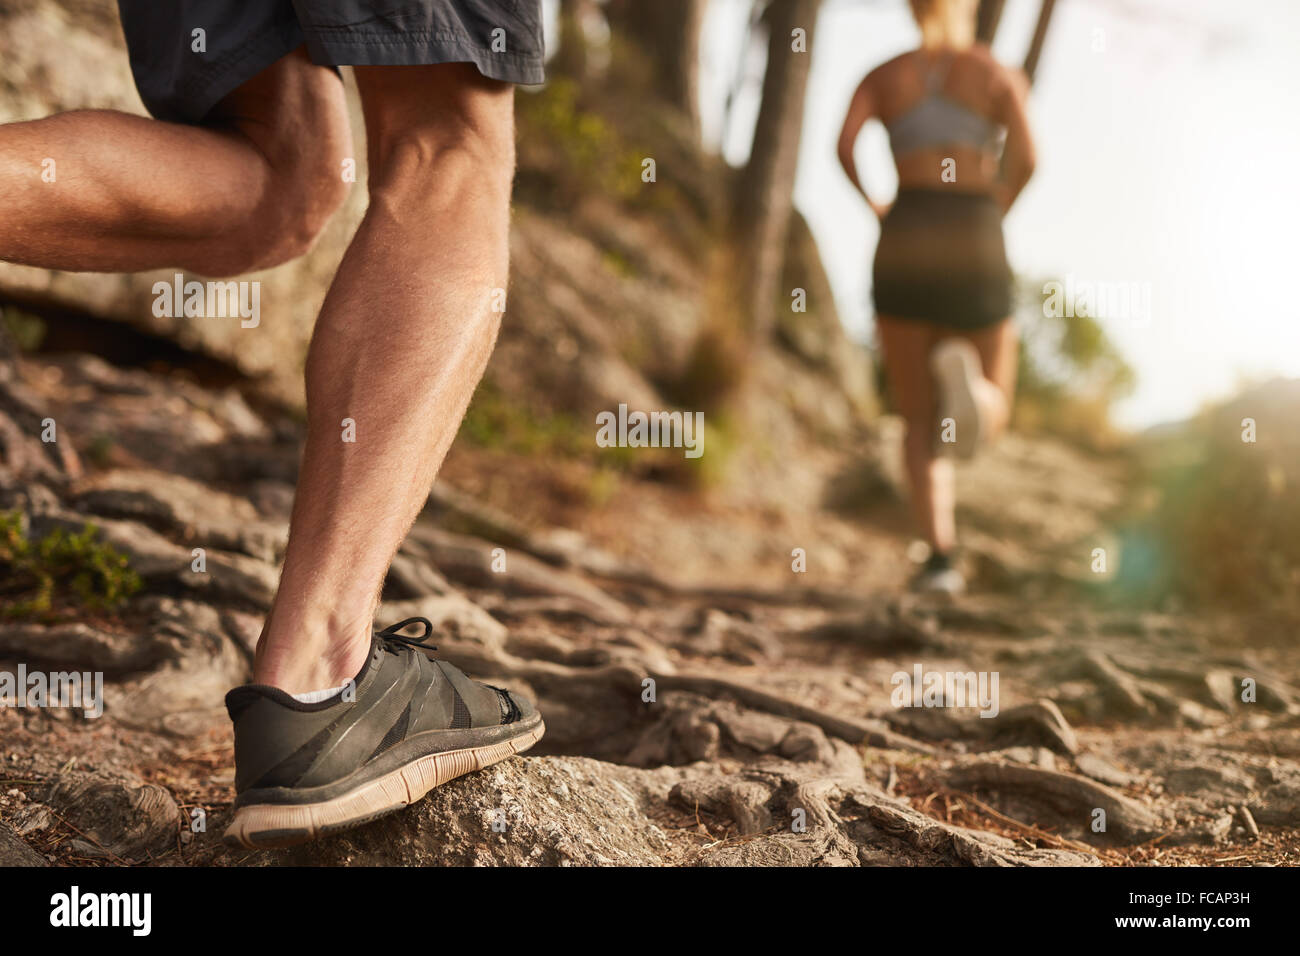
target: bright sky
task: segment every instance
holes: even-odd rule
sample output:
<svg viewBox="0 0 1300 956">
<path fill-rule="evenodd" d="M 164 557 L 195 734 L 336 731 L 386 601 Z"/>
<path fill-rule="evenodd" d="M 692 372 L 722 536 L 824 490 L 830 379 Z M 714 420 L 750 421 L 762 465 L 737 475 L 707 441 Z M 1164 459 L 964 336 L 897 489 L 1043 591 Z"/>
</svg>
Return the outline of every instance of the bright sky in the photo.
<svg viewBox="0 0 1300 956">
<path fill-rule="evenodd" d="M 1208 399 L 1231 393 L 1244 376 L 1300 375 L 1300 304 L 1290 288 L 1297 271 L 1300 194 L 1292 169 L 1300 157 L 1300 1 L 1284 0 L 1060 0 L 1032 96 L 1031 115 L 1039 149 L 1038 172 L 1005 223 L 1012 267 L 1023 276 L 1151 284 L 1151 321 L 1109 321 L 1106 328 L 1139 374 L 1137 393 L 1116 411 L 1119 422 L 1135 427 L 1184 416 Z M 795 201 L 815 232 L 846 325 L 857 338 L 870 338 L 869 276 L 878 228 L 838 167 L 833 150 L 848 98 L 866 71 L 918 42 L 905 0 L 825 0 L 816 35 Z M 701 97 L 706 135 L 733 161 L 744 159 L 755 109 L 763 53 L 743 48 L 750 0 L 711 0 L 705 27 Z M 995 52 L 1006 62 L 1021 63 L 1037 11 L 1038 0 L 1008 0 Z M 869 190 L 888 198 L 897 186 L 883 130 L 871 123 L 857 151 Z M 741 73 L 750 76 L 725 136 L 721 126 L 724 100 Z"/>
</svg>

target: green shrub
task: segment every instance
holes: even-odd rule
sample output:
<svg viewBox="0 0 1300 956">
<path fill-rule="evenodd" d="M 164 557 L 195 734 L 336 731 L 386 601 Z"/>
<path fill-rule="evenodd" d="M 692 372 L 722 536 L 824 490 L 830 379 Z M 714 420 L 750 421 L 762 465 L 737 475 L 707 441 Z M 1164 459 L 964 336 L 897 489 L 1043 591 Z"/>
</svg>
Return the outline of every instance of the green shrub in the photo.
<svg viewBox="0 0 1300 956">
<path fill-rule="evenodd" d="M 459 435 L 477 446 L 495 450 L 528 455 L 548 454 L 566 458 L 585 458 L 593 445 L 594 424 L 589 433 L 582 430 L 574 417 L 566 414 L 544 412 L 536 415 L 530 403 L 510 399 L 495 384 L 485 379 L 479 385 L 460 427 Z"/>
<path fill-rule="evenodd" d="M 1030 434 L 1050 434 L 1091 450 L 1107 449 L 1119 443 L 1109 416 L 1113 403 L 1131 393 L 1136 376 L 1106 334 L 1099 319 L 1080 315 L 1049 316 L 1043 306 L 1047 298 L 1044 282 L 1024 282 L 1019 288 L 1018 330 L 1021 337 L 1014 416 L 1016 430 Z"/>
<path fill-rule="evenodd" d="M 1300 614 L 1300 498 L 1300 440 L 1293 426 L 1300 389 L 1300 382 L 1277 381 L 1248 390 L 1237 398 L 1207 410 L 1162 439 L 1151 439 L 1145 457 L 1145 475 L 1159 494 L 1144 531 L 1164 555 L 1170 584 L 1188 600 L 1245 610 L 1286 609 Z M 1243 441 L 1243 419 L 1258 421 L 1258 440 Z"/>
<path fill-rule="evenodd" d="M 518 99 L 519 123 L 531 135 L 538 136 L 556 149 L 572 184 L 588 191 L 594 189 L 623 203 L 645 198 L 646 192 L 640 178 L 641 161 L 646 152 L 629 147 L 611 124 L 603 116 L 582 108 L 578 84 L 565 76 L 552 79 L 540 92 Z"/>
<path fill-rule="evenodd" d="M 33 540 L 24 532 L 21 515 L 17 513 L 0 513 L 0 614 L 9 618 L 50 618 L 61 605 L 74 604 L 90 610 L 106 611 L 117 608 L 142 587 L 141 578 L 129 565 L 128 559 L 105 542 L 96 541 L 98 530 L 88 522 L 80 533 L 58 528 L 39 540 Z"/>
</svg>

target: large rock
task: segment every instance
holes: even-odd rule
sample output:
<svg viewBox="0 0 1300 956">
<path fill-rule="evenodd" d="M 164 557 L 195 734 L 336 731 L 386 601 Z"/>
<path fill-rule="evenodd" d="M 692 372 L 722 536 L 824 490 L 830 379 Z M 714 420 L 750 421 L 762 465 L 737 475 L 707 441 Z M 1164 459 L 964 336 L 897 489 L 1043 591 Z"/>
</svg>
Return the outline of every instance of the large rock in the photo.
<svg viewBox="0 0 1300 956">
<path fill-rule="evenodd" d="M 278 572 L 274 565 L 245 554 L 179 545 L 142 523 L 62 512 L 38 516 L 32 520 L 32 533 L 43 536 L 57 527 L 78 533 L 89 523 L 98 531 L 96 538 L 126 557 L 131 568 L 148 583 L 160 585 L 176 585 L 221 599 L 246 603 L 260 609 L 269 609 L 278 583 Z"/>
<path fill-rule="evenodd" d="M 91 514 L 143 522 L 159 529 L 173 531 L 190 544 L 239 552 L 272 563 L 280 557 L 287 535 L 287 526 L 264 521 L 248 499 L 231 495 L 181 476 L 150 470 L 115 470 L 97 476 L 82 487 L 76 497 L 77 508 Z"/>
<path fill-rule="evenodd" d="M 303 864 L 454 866 L 661 865 L 671 844 L 662 829 L 645 816 L 642 808 L 652 792 L 667 789 L 669 773 L 621 767 L 579 757 L 524 758 L 507 761 L 439 788 L 413 807 L 350 833 L 274 854 L 276 862 Z"/>
<path fill-rule="evenodd" d="M 412 550 L 421 549 L 428 560 L 450 579 L 467 586 L 498 590 L 508 595 L 538 595 L 558 599 L 573 610 L 601 623 L 626 623 L 631 617 L 626 607 L 577 573 L 555 567 L 518 550 L 509 550 L 503 555 L 494 554 L 498 549 L 492 543 L 476 537 L 447 532 L 424 523 L 417 523 L 409 533 L 405 547 Z M 504 558 L 504 570 L 498 570 L 498 556 Z"/>
<path fill-rule="evenodd" d="M 152 612 L 148 639 L 161 650 L 162 663 L 148 672 L 133 676 L 122 683 L 110 682 L 106 690 L 106 713 L 118 722 L 133 727 L 195 738 L 215 726 L 228 726 L 223 703 L 225 692 L 247 681 L 250 673 L 249 653 L 231 638 L 221 614 L 213 607 L 193 601 L 161 598 L 149 598 L 143 603 Z"/>
<path fill-rule="evenodd" d="M 144 669 L 158 661 L 163 653 L 162 647 L 148 635 L 141 635 L 118 629 L 111 630 L 74 622 L 47 626 L 31 623 L 0 624 L 0 655 L 31 664 L 40 663 L 83 670 L 102 671 L 111 673 Z"/>
</svg>

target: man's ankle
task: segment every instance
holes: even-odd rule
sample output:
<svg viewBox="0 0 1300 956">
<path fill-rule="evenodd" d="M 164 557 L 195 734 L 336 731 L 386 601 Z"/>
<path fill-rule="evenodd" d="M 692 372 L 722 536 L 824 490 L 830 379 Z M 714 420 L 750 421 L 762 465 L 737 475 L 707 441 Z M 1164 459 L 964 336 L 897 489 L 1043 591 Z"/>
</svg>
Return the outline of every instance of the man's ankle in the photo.
<svg viewBox="0 0 1300 956">
<path fill-rule="evenodd" d="M 282 639 L 265 632 L 256 649 L 253 678 L 255 683 L 276 687 L 290 694 L 301 694 L 336 688 L 355 678 L 362 669 L 370 652 L 371 634 L 369 624 L 364 631 L 333 637 L 310 633 L 297 639 Z"/>
</svg>

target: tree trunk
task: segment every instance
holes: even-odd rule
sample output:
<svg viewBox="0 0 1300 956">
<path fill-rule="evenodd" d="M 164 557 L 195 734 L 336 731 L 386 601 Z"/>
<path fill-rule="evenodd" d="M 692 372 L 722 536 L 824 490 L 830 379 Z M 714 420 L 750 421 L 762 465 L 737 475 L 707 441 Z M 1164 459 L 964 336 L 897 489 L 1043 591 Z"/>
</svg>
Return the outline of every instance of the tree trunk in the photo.
<svg viewBox="0 0 1300 956">
<path fill-rule="evenodd" d="M 583 7 L 591 0 L 561 0 L 558 13 L 559 25 L 559 49 L 548 66 L 548 72 L 568 76 L 581 81 L 587 78 L 589 64 L 586 39 L 582 27 Z"/>
<path fill-rule="evenodd" d="M 980 0 L 977 15 L 977 40 L 992 47 L 1005 5 L 1005 0 Z"/>
<path fill-rule="evenodd" d="M 814 28 L 821 0 L 772 0 L 762 17 L 769 31 L 767 64 L 750 157 L 739 179 L 734 221 L 747 276 L 743 286 L 755 343 L 771 332 L 789 221 L 793 207 L 793 194 Z M 803 51 L 795 51 L 792 35 L 797 28 L 805 32 Z"/>
<path fill-rule="evenodd" d="M 636 44 L 651 61 L 653 86 L 664 100 L 683 111 L 689 118 L 697 135 L 700 128 L 698 93 L 700 36 L 706 0 L 610 0 L 606 11 L 611 27 Z"/>
<path fill-rule="evenodd" d="M 1042 50 L 1057 0 L 1043 0 L 1035 30 L 1023 69 L 1032 84 L 1039 62 Z"/>
</svg>

